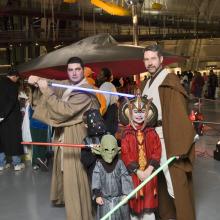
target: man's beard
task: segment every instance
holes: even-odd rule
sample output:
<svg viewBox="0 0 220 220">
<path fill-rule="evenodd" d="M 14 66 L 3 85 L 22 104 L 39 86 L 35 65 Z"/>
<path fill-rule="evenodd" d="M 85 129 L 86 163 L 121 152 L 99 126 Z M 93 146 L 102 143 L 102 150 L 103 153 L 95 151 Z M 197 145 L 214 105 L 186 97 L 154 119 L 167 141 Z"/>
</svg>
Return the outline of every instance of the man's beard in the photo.
<svg viewBox="0 0 220 220">
<path fill-rule="evenodd" d="M 162 68 L 161 64 L 160 66 L 156 68 L 157 67 L 153 66 L 147 68 L 148 72 L 152 75 L 156 74 L 159 70 L 160 72 L 161 67 Z M 152 67 L 152 71 L 150 70 Z"/>
</svg>

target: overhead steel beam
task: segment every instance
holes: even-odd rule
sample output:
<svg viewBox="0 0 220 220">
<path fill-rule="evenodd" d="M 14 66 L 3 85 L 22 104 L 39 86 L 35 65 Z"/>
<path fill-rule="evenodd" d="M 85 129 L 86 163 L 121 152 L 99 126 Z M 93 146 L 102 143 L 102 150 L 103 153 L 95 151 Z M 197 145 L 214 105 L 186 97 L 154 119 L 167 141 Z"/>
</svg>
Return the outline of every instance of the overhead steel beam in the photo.
<svg viewBox="0 0 220 220">
<path fill-rule="evenodd" d="M 25 37 L 25 33 L 23 33 L 23 35 L 18 34 L 19 38 L 16 38 L 18 33 L 15 33 L 11 32 L 11 37 L 8 35 L 3 35 L 5 36 L 4 38 L 2 34 L 5 32 L 1 32 L 0 35 L 0 46 L 6 47 L 6 45 L 10 46 L 12 43 L 14 47 L 18 47 L 26 45 L 34 45 L 35 42 L 39 43 L 38 44 L 38 46 L 43 45 L 51 46 L 52 47 L 58 45 L 67 45 L 78 41 L 90 35 L 84 35 L 83 32 L 77 36 L 69 36 L 69 38 L 64 38 L 60 37 L 54 41 L 52 37 L 46 40 L 44 39 L 34 37 Z M 140 41 L 155 40 L 153 41 L 168 40 L 172 40 L 203 39 L 207 39 L 220 38 L 220 30 L 219 32 L 212 33 L 214 32 L 200 33 L 196 34 L 188 33 L 162 34 L 164 33 L 158 34 L 141 34 L 138 36 L 139 40 Z M 132 33 L 128 34 L 121 35 L 117 34 L 110 34 L 119 42 L 133 42 L 133 37 Z M 24 36 L 23 37 L 22 39 L 20 36 Z"/>
<path fill-rule="evenodd" d="M 172 28 L 177 29 L 179 26 L 182 29 L 190 30 L 194 30 L 195 22 L 194 20 L 188 17 L 167 16 L 157 15 L 152 15 L 148 14 L 146 15 L 142 14 L 142 15 L 139 19 L 139 25 L 148 26 L 150 21 L 151 27 L 164 27 L 164 21 L 167 28 Z M 14 15 L 34 17 L 44 17 L 44 14 L 38 9 L 14 8 L 0 8 L 0 16 L 14 16 Z M 111 23 L 116 23 L 120 25 L 127 25 L 131 23 L 130 17 L 124 17 L 114 16 L 106 14 L 96 14 L 96 22 Z M 200 31 L 206 30 L 207 31 L 220 31 L 220 20 L 211 21 L 203 20 L 198 20 L 197 26 L 197 30 Z M 76 12 L 54 12 L 54 17 L 61 20 L 70 20 L 81 21 L 83 17 Z M 84 13 L 84 21 L 92 21 L 93 17 L 93 13 Z M 48 18 L 52 17 L 52 13 L 48 10 L 45 14 Z"/>
</svg>

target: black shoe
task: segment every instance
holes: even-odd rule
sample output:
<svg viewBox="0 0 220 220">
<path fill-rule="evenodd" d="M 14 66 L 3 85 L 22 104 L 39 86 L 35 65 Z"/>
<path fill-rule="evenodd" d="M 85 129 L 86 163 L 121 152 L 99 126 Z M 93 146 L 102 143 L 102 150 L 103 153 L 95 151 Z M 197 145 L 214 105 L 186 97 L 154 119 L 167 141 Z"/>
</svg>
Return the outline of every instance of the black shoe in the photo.
<svg viewBox="0 0 220 220">
<path fill-rule="evenodd" d="M 44 171 L 48 171 L 49 170 L 47 164 L 47 159 L 43 160 L 40 158 L 36 158 L 36 164 Z"/>
</svg>

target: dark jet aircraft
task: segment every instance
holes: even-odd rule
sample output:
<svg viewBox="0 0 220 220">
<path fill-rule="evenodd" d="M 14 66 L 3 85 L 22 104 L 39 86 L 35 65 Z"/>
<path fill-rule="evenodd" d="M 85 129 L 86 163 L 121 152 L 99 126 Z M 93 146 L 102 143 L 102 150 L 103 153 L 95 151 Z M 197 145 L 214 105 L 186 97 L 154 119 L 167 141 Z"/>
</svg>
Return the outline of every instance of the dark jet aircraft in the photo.
<svg viewBox="0 0 220 220">
<path fill-rule="evenodd" d="M 142 72 L 146 72 L 143 61 L 143 47 L 136 46 L 130 45 L 123 45 L 118 43 L 111 35 L 107 34 L 101 34 L 89 37 L 84 39 L 65 47 L 58 49 L 43 56 L 38 57 L 26 63 L 22 64 L 17 67 L 20 73 L 25 77 L 32 75 L 36 75 L 47 78 L 60 79 L 67 79 L 66 70 L 66 64 L 67 60 L 71 57 L 76 56 L 80 57 L 84 62 L 86 66 L 91 68 L 95 73 L 99 73 L 101 68 L 108 67 L 112 72 L 114 76 L 119 77 L 126 77 L 126 76 L 138 74 Z M 166 53 L 165 52 L 164 57 L 164 66 L 173 63 L 178 62 L 186 58 L 173 55 Z"/>
</svg>

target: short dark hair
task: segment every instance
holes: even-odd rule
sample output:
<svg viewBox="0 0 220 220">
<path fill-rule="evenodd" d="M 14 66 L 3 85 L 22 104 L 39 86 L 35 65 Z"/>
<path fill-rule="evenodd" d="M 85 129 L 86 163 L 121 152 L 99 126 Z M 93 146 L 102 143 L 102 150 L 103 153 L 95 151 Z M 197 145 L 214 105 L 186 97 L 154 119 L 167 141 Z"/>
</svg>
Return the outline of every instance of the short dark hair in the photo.
<svg viewBox="0 0 220 220">
<path fill-rule="evenodd" d="M 75 63 L 79 63 L 80 64 L 82 68 L 84 68 L 84 64 L 81 58 L 77 57 L 72 57 L 68 59 L 67 64 L 67 65 L 70 64 Z"/>
<path fill-rule="evenodd" d="M 110 81 L 112 73 L 108 68 L 105 67 L 101 69 L 101 73 L 105 79 L 106 81 Z"/>
<path fill-rule="evenodd" d="M 157 52 L 158 54 L 158 56 L 163 56 L 161 47 L 160 46 L 156 44 L 151 44 L 153 45 L 150 45 L 144 48 L 144 52 L 149 51 Z"/>
<path fill-rule="evenodd" d="M 99 87 L 105 82 L 110 82 L 112 74 L 112 73 L 108 68 L 104 67 L 105 68 L 102 68 L 100 73 L 97 75 L 96 82 L 96 86 Z"/>
<path fill-rule="evenodd" d="M 8 71 L 7 76 L 18 76 L 19 77 L 20 76 L 18 71 L 15 67 L 11 67 Z"/>
</svg>

